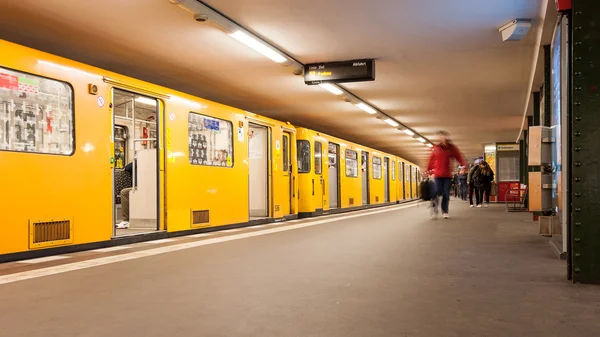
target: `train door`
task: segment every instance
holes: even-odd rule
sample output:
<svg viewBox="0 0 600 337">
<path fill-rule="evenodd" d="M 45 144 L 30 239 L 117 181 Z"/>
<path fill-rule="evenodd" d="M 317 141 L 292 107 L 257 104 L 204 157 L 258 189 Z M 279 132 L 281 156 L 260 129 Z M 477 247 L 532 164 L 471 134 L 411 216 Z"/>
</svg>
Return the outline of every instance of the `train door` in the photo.
<svg viewBox="0 0 600 337">
<path fill-rule="evenodd" d="M 162 165 L 160 148 L 161 140 L 160 106 L 161 102 L 157 99 L 118 89 L 113 89 L 112 96 L 112 138 L 114 146 L 111 161 L 113 173 L 113 202 L 114 236 L 152 232 L 159 229 L 162 216 L 161 190 L 160 186 L 164 179 L 164 170 Z"/>
<path fill-rule="evenodd" d="M 406 163 L 402 163 L 402 170 L 404 178 L 403 177 L 404 184 L 404 188 L 402 192 L 403 196 L 404 196 L 404 200 L 411 199 L 407 196 L 410 192 L 410 169 Z"/>
<path fill-rule="evenodd" d="M 293 207 L 292 205 L 294 193 L 293 192 L 293 179 L 291 155 L 292 155 L 291 142 L 291 134 L 288 132 L 284 132 L 282 138 L 282 146 L 283 168 L 283 174 L 285 181 L 285 185 L 287 185 L 289 203 L 282 205 L 283 214 L 291 214 Z"/>
<path fill-rule="evenodd" d="M 390 203 L 390 190 L 389 169 L 389 158 L 385 157 L 384 159 L 383 168 L 384 188 L 384 198 L 386 203 Z"/>
<path fill-rule="evenodd" d="M 409 198 L 412 199 L 413 197 L 413 181 L 412 166 L 408 164 L 407 175 L 409 183 Z"/>
<path fill-rule="evenodd" d="M 329 196 L 329 209 L 335 209 L 340 207 L 339 203 L 340 197 L 340 163 L 339 165 L 340 157 L 340 149 L 338 144 L 333 143 L 329 143 L 328 148 L 328 174 Z"/>
<path fill-rule="evenodd" d="M 361 152 L 361 159 L 362 181 L 362 195 L 363 205 L 368 205 L 370 202 L 370 183 L 369 174 L 370 176 L 369 169 L 369 152 Z"/>
<path fill-rule="evenodd" d="M 269 128 L 257 124 L 249 123 L 248 134 L 248 152 L 249 174 L 249 214 L 250 220 L 269 218 L 269 190 L 270 186 L 269 177 L 270 150 L 269 141 Z"/>
<path fill-rule="evenodd" d="M 404 179 L 403 166 L 403 162 L 398 161 L 398 197 L 400 200 L 404 200 Z"/>
<path fill-rule="evenodd" d="M 314 167 L 315 177 L 318 181 L 318 186 L 315 192 L 317 202 L 316 209 L 323 210 L 325 203 L 325 180 L 323 176 L 323 163 L 322 159 L 323 155 L 323 147 L 321 142 L 315 142 L 314 149 Z"/>
</svg>

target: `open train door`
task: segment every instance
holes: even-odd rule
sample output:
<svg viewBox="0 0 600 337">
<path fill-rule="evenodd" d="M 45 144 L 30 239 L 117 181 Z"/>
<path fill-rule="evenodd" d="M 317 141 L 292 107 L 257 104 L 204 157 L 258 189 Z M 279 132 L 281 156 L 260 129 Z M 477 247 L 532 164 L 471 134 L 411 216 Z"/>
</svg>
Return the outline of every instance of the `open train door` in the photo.
<svg viewBox="0 0 600 337">
<path fill-rule="evenodd" d="M 250 220 L 258 220 L 270 217 L 270 197 L 269 193 L 271 185 L 270 176 L 270 128 L 265 126 L 253 123 L 249 123 L 248 130 L 248 151 L 249 173 L 249 216 Z"/>
<path fill-rule="evenodd" d="M 153 232 L 164 228 L 164 175 L 163 126 L 164 110 L 162 101 L 143 91 L 137 92 L 113 88 L 110 106 L 112 125 L 111 167 L 113 174 L 113 235 L 117 236 Z"/>
<path fill-rule="evenodd" d="M 362 205 L 370 205 L 370 182 L 369 175 L 370 177 L 369 166 L 369 153 L 362 151 L 361 155 L 362 187 Z"/>
</svg>

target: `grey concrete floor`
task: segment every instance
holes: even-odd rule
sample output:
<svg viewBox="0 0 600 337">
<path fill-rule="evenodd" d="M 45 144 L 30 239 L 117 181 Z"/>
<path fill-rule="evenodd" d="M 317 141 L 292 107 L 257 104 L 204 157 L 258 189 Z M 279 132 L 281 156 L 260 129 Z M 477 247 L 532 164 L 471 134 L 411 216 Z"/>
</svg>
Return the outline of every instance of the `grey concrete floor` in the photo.
<svg viewBox="0 0 600 337">
<path fill-rule="evenodd" d="M 555 259 L 545 239 L 539 237 L 529 214 L 509 214 L 501 207 L 470 209 L 463 202 L 452 200 L 451 219 L 430 221 L 424 206 L 323 224 L 300 229 L 211 245 L 8 284 L 0 286 L 0 336 L 170 336 L 321 336 L 326 337 L 411 336 L 600 336 L 600 287 L 573 285 L 565 280 L 566 263 Z"/>
</svg>

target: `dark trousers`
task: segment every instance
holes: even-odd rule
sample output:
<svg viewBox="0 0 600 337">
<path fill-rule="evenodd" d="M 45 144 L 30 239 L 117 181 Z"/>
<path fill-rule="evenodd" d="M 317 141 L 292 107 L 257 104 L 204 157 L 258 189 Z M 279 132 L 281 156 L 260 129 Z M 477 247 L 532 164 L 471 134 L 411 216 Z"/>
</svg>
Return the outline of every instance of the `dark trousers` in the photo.
<svg viewBox="0 0 600 337">
<path fill-rule="evenodd" d="M 452 178 L 435 178 L 436 191 L 436 195 L 432 199 L 432 206 L 436 215 L 439 201 L 439 196 L 443 197 L 442 198 L 441 203 L 441 208 L 443 213 L 448 213 L 450 194 L 451 187 L 452 183 Z"/>
<path fill-rule="evenodd" d="M 475 195 L 476 200 L 476 204 L 474 205 L 478 205 L 482 202 L 480 200 L 479 189 L 472 184 L 469 184 L 468 195 L 469 193 L 469 199 L 470 205 L 473 205 L 473 196 Z"/>
<path fill-rule="evenodd" d="M 484 193 L 485 195 L 485 201 L 488 205 L 489 203 L 490 196 L 491 190 L 491 185 L 483 185 L 478 188 L 478 204 L 479 202 L 483 203 L 484 199 Z"/>
<path fill-rule="evenodd" d="M 460 184 L 459 185 L 459 197 L 463 200 L 467 200 L 467 187 L 466 183 L 462 183 Z"/>
</svg>

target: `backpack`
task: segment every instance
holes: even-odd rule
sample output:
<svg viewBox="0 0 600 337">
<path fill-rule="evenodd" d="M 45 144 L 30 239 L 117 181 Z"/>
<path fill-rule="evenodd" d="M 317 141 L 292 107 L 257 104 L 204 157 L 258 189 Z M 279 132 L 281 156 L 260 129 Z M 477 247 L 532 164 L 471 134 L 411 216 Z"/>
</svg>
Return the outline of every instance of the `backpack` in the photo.
<svg viewBox="0 0 600 337">
<path fill-rule="evenodd" d="M 431 180 L 427 179 L 426 179 L 421 182 L 420 190 L 421 192 L 421 197 L 420 195 L 421 200 L 426 201 L 431 201 L 435 194 L 435 189 L 434 184 Z"/>
</svg>

